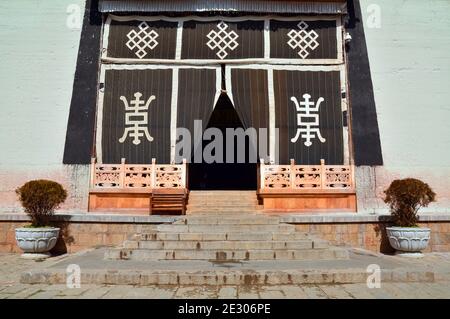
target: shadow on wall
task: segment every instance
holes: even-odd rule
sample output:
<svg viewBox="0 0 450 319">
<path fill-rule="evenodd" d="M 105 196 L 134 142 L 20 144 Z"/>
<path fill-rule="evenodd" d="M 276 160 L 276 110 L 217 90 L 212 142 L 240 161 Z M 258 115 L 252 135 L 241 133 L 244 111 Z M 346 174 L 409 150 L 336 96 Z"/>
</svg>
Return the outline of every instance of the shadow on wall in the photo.
<svg viewBox="0 0 450 319">
<path fill-rule="evenodd" d="M 374 225 L 374 230 L 376 234 L 380 239 L 380 243 L 379 250 L 381 253 L 388 254 L 394 254 L 396 250 L 392 248 L 389 242 L 389 240 L 387 236 L 386 227 L 390 227 L 393 225 L 388 221 L 390 220 L 390 216 L 380 216 L 380 219 L 379 219 L 381 223 Z"/>
<path fill-rule="evenodd" d="M 55 246 L 50 252 L 53 255 L 59 255 L 66 254 L 68 251 L 67 245 L 71 245 L 74 241 L 74 237 L 70 233 L 70 222 L 71 216 L 58 216 L 58 220 L 52 222 L 51 226 L 60 228 L 59 237 Z"/>
</svg>

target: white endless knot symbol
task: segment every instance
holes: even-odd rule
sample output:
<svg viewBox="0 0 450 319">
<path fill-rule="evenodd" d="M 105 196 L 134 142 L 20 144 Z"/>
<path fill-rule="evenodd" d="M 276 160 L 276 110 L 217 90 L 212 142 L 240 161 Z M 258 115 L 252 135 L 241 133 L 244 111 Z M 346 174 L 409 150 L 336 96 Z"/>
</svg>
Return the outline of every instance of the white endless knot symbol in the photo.
<svg viewBox="0 0 450 319">
<path fill-rule="evenodd" d="M 291 139 L 291 143 L 296 143 L 299 137 L 307 139 L 304 143 L 305 146 L 310 147 L 312 144 L 311 140 L 317 136 L 321 143 L 323 143 L 327 140 L 321 136 L 319 125 L 319 110 L 320 104 L 324 101 L 324 97 L 320 97 L 314 108 L 314 102 L 310 101 L 311 95 L 307 94 L 303 94 L 303 98 L 304 100 L 299 103 L 296 97 L 292 96 L 290 100 L 294 102 L 296 108 L 297 114 L 297 126 L 298 126 L 295 137 Z M 311 112 L 314 112 L 318 114 L 313 114 Z"/>
<path fill-rule="evenodd" d="M 127 100 L 125 96 L 120 96 L 120 100 L 124 103 L 126 113 L 125 114 L 125 125 L 130 127 L 126 127 L 122 136 L 119 140 L 120 143 L 124 143 L 127 137 L 128 136 L 133 137 L 133 144 L 138 145 L 142 142 L 139 139 L 145 135 L 148 141 L 153 141 L 153 137 L 150 136 L 147 125 L 148 125 L 148 109 L 151 102 L 156 99 L 154 95 L 150 96 L 146 103 L 145 100 L 141 100 L 142 95 L 139 91 L 134 94 L 135 99 L 130 102 L 131 106 L 130 107 Z"/>
<path fill-rule="evenodd" d="M 207 43 L 208 47 L 212 50 L 218 49 L 218 53 L 217 51 L 216 54 L 220 59 L 224 59 L 228 54 L 227 49 L 231 50 L 231 51 L 237 48 L 239 44 L 236 40 L 239 36 L 235 31 L 231 30 L 232 31 L 227 31 L 228 27 L 229 27 L 226 23 L 222 21 L 217 26 L 219 31 L 212 30 L 206 35 L 209 40 Z"/>
<path fill-rule="evenodd" d="M 293 49 L 300 49 L 298 54 L 303 60 L 310 54 L 309 50 L 314 51 L 319 45 L 317 40 L 319 36 L 314 30 L 309 31 L 305 30 L 308 28 L 308 24 L 301 20 L 297 25 L 300 30 L 293 29 L 287 34 L 290 39 L 287 43 Z"/>
<path fill-rule="evenodd" d="M 126 46 L 131 50 L 134 51 L 135 55 L 140 59 L 141 59 L 147 55 L 147 48 L 153 50 L 159 43 L 155 40 L 160 36 L 157 32 L 153 30 L 148 30 L 150 29 L 149 25 L 145 22 L 141 22 L 138 27 L 139 30 L 137 31 L 133 29 L 127 34 L 127 38 L 130 39 L 126 42 Z"/>
</svg>

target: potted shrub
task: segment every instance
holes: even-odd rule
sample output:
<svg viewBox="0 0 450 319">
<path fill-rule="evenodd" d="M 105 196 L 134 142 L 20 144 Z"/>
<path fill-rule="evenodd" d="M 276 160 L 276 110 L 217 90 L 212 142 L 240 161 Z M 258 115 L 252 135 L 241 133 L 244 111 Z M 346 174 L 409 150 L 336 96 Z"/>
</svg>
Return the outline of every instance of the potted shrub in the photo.
<svg viewBox="0 0 450 319">
<path fill-rule="evenodd" d="M 426 207 L 430 203 L 434 201 L 436 195 L 432 190 L 429 185 L 417 179 L 407 178 L 408 179 L 397 180 L 393 181 L 387 190 L 385 190 L 385 203 L 389 204 L 391 212 L 394 227 L 387 227 L 386 229 L 388 238 L 391 246 L 399 253 L 411 253 L 416 255 L 427 247 L 430 237 L 430 228 L 418 228 L 418 210 L 422 207 Z"/>
<path fill-rule="evenodd" d="M 56 244 L 59 234 L 60 229 L 51 226 L 51 218 L 54 214 L 54 210 L 67 199 L 67 192 L 59 183 L 48 180 L 34 180 L 26 183 L 22 186 L 15 190 L 26 213 L 31 218 L 31 225 L 26 226 L 16 229 L 16 240 L 19 246 L 24 252 L 23 257 L 30 258 L 44 258 L 50 256 L 49 252 Z"/>
</svg>

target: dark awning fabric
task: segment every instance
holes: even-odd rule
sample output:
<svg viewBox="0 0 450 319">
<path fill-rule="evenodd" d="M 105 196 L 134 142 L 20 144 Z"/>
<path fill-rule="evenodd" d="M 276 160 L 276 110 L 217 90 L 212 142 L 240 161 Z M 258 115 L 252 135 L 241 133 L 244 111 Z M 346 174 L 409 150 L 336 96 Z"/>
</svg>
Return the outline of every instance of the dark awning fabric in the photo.
<svg viewBox="0 0 450 319">
<path fill-rule="evenodd" d="M 253 21 L 249 20 L 237 22 L 223 21 L 185 21 L 183 25 L 183 41 L 181 59 L 233 59 L 260 58 L 264 58 L 264 37 L 263 33 L 264 27 L 264 21 Z"/>
<path fill-rule="evenodd" d="M 177 22 L 173 22 L 160 20 L 154 21 L 137 21 L 139 20 L 123 21 L 112 20 L 109 28 L 107 56 L 114 58 L 151 59 L 174 59 L 176 47 Z"/>
<path fill-rule="evenodd" d="M 297 59 L 300 57 L 311 59 L 338 59 L 338 51 L 336 29 L 336 20 L 324 20 L 290 21 L 270 20 L 270 57 L 276 59 Z"/>
<path fill-rule="evenodd" d="M 157 163 L 170 163 L 170 131 L 172 84 L 172 69 L 147 69 L 145 70 L 105 70 L 104 96 L 102 108 L 101 159 L 104 163 L 120 163 L 121 158 L 125 158 L 127 163 L 136 164 L 151 163 L 151 159 L 156 158 Z M 136 124 L 139 128 L 138 132 L 139 136 L 135 138 L 132 129 Z M 140 110 L 135 109 L 137 98 L 141 101 L 139 105 Z M 130 110 L 126 110 L 125 99 Z M 130 128 L 127 135 L 126 128 Z M 148 103 L 148 109 L 144 108 Z"/>
<path fill-rule="evenodd" d="M 273 77 L 276 114 L 276 126 L 279 130 L 279 147 L 280 163 L 286 164 L 293 158 L 297 164 L 310 165 L 320 164 L 320 159 L 324 159 L 326 164 L 333 165 L 343 165 L 343 126 L 340 89 L 340 71 L 308 71 L 286 70 L 274 70 Z M 319 131 L 311 130 L 311 145 L 308 146 L 308 139 L 303 137 L 306 132 L 302 131 L 296 142 L 291 141 L 297 135 L 297 129 L 306 129 L 307 125 L 298 125 L 298 113 L 294 98 L 298 103 L 300 108 L 306 108 L 302 103 L 306 103 L 305 93 L 310 96 L 309 101 L 314 104 L 310 106 L 310 111 L 302 110 L 301 123 L 315 123 L 319 120 L 319 125 L 310 125 L 311 129 L 319 129 Z M 321 103 L 317 112 L 311 109 L 316 107 L 319 98 L 323 98 L 323 102 Z M 318 133 L 322 138 L 322 142 L 319 138 Z"/>
<path fill-rule="evenodd" d="M 268 141 L 270 133 L 269 130 L 269 116 L 268 85 L 267 70 L 253 69 L 231 69 L 231 88 L 226 87 L 231 94 L 233 104 L 242 122 L 245 129 L 251 128 L 252 127 L 256 129 L 259 134 L 259 128 L 265 128 L 267 131 L 266 141 L 267 141 L 266 151 L 270 150 Z M 258 152 L 258 158 L 264 157 L 268 154 L 261 154 Z"/>
<path fill-rule="evenodd" d="M 102 12 L 194 12 L 217 11 L 229 12 L 232 11 L 261 13 L 293 13 L 316 14 L 346 14 L 346 1 L 302 1 L 258 0 L 251 1 L 247 0 L 173 0 L 169 1 L 165 0 L 155 0 L 151 1 L 145 0 L 100 0 L 99 9 Z"/>
<path fill-rule="evenodd" d="M 281 64 L 335 64 L 343 62 L 342 48 L 341 25 L 340 17 L 278 17 L 274 19 L 262 16 L 234 17 L 173 17 L 151 16 L 142 17 L 130 16 L 119 16 L 109 15 L 105 25 L 105 38 L 102 59 L 116 63 L 125 63 L 129 60 L 144 62 L 155 60 L 168 60 L 163 63 L 184 62 L 199 64 L 214 64 L 233 60 Z"/>
</svg>

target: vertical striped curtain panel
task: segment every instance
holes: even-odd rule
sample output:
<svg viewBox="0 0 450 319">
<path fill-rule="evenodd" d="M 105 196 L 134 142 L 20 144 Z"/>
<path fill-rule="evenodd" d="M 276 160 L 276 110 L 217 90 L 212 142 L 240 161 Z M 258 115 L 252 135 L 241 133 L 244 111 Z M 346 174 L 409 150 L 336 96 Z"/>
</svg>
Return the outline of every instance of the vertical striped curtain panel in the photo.
<svg viewBox="0 0 450 319">
<path fill-rule="evenodd" d="M 105 22 L 97 117 L 96 152 L 99 163 L 118 163 L 124 157 L 127 163 L 149 163 L 153 157 L 160 163 L 174 163 L 176 156 L 177 128 L 187 128 L 194 137 L 194 120 L 201 120 L 205 129 L 220 95 L 225 89 L 245 128 L 266 129 L 269 160 L 287 164 L 291 158 L 302 164 L 318 164 L 322 158 L 329 164 L 344 164 L 343 111 L 341 93 L 345 88 L 340 17 L 197 17 L 119 16 L 109 15 Z"/>
</svg>

